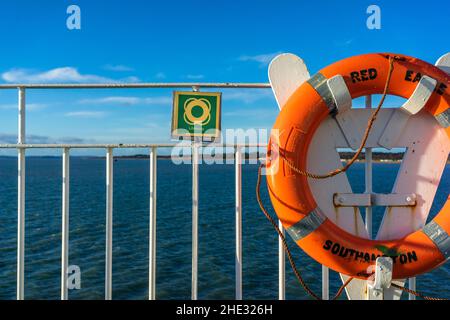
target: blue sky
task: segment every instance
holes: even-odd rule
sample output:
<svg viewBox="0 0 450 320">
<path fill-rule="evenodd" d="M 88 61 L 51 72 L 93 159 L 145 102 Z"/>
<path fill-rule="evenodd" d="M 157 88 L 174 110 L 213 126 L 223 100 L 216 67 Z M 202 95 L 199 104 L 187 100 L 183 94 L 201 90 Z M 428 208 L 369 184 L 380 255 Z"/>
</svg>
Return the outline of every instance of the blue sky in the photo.
<svg viewBox="0 0 450 320">
<path fill-rule="evenodd" d="M 448 21 L 450 3 L 442 1 L 411 2 L 399 1 L 239 1 L 113 1 L 92 0 L 52 1 L 48 0 L 32 1 L 1 1 L 0 8 L 0 40 L 1 46 L 0 83 L 33 82 L 106 82 L 112 81 L 135 82 L 267 82 L 267 66 L 271 58 L 280 52 L 292 52 L 302 57 L 312 73 L 337 60 L 360 53 L 387 51 L 411 55 L 433 63 L 443 54 L 449 51 Z M 127 143 L 166 142 L 170 140 L 171 90 L 136 89 L 132 90 L 28 90 L 27 95 L 27 133 L 29 142 L 62 142 Z M 277 107 L 270 90 L 225 90 L 223 94 L 223 128 L 270 128 L 277 114 Z M 0 143 L 15 142 L 17 129 L 17 92 L 13 90 L 0 90 Z M 66 9 L 71 3 L 81 7 L 81 30 L 68 30 L 66 26 Z M 367 7 L 376 3 L 381 9 L 381 30 L 370 30 L 366 27 Z"/>
</svg>

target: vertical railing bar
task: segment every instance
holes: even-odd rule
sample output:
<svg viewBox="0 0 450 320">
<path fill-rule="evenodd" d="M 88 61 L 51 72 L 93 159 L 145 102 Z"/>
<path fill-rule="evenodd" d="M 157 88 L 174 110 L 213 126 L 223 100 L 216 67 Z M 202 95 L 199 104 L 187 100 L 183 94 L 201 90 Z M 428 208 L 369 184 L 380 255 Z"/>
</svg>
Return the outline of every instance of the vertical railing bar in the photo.
<svg viewBox="0 0 450 320">
<path fill-rule="evenodd" d="M 416 291 L 416 277 L 412 277 L 414 278 L 409 278 L 408 287 L 411 290 Z M 409 293 L 409 300 L 416 300 L 416 296 L 413 294 Z"/>
<path fill-rule="evenodd" d="M 112 240 L 113 218 L 113 148 L 107 148 L 106 163 L 106 186 L 107 190 L 106 199 L 106 246 L 105 258 L 105 300 L 112 300 Z"/>
<path fill-rule="evenodd" d="M 242 300 L 242 151 L 240 147 L 236 147 L 235 152 L 235 233 L 236 250 L 235 257 L 235 282 L 236 280 L 235 296 L 236 300 Z"/>
<path fill-rule="evenodd" d="M 18 152 L 18 208 L 17 243 L 17 279 L 16 296 L 17 300 L 24 300 L 24 279 L 25 237 L 25 149 L 20 148 Z M 24 144 L 26 139 L 25 120 L 26 105 L 25 88 L 19 86 L 18 91 L 18 144 Z"/>
<path fill-rule="evenodd" d="M 365 193 L 369 194 L 373 192 L 373 170 L 372 166 L 373 162 L 372 155 L 372 148 L 366 146 L 365 151 Z M 372 214 L 372 207 L 368 206 L 365 210 L 365 227 L 369 236 L 369 240 L 373 237 Z M 368 110 L 372 108 L 372 97 L 373 96 L 369 95 L 365 97 L 365 106 Z"/>
<path fill-rule="evenodd" d="M 372 160 L 373 162 L 372 153 L 372 147 L 366 147 L 365 150 L 365 193 L 370 195 L 373 191 L 373 175 Z M 372 239 L 373 235 L 372 216 L 372 207 L 369 206 L 365 208 L 365 228 L 367 232 L 369 239 Z M 372 96 L 368 94 L 365 98 L 365 109 L 372 109 Z M 369 288 L 367 291 L 367 299 L 371 300 L 370 299 L 372 293 Z"/>
<path fill-rule="evenodd" d="M 62 167 L 62 241 L 61 264 L 61 300 L 67 300 L 68 296 L 67 277 L 69 257 L 69 218 L 70 196 L 70 148 L 63 148 Z"/>
<path fill-rule="evenodd" d="M 198 283 L 198 185 L 199 179 L 198 175 L 199 149 L 200 143 L 197 139 L 192 142 L 192 267 L 191 290 L 191 300 L 197 300 L 198 294 L 197 295 Z"/>
<path fill-rule="evenodd" d="M 150 184 L 149 223 L 149 300 L 156 300 L 156 289 L 155 291 L 156 283 L 156 229 L 157 225 L 156 222 L 157 206 L 156 208 L 157 200 L 157 147 L 152 147 L 150 150 Z"/>
<path fill-rule="evenodd" d="M 285 300 L 285 253 L 282 238 L 278 237 L 278 290 L 278 299 L 281 300 Z M 283 236 L 285 235 L 285 230 L 280 220 L 278 224 L 281 232 L 282 232 Z"/>
<path fill-rule="evenodd" d="M 329 268 L 323 265 L 322 266 L 322 299 L 325 300 L 329 300 Z"/>
<path fill-rule="evenodd" d="M 325 300 L 329 300 L 329 268 L 323 265 L 322 266 L 322 299 Z"/>
</svg>

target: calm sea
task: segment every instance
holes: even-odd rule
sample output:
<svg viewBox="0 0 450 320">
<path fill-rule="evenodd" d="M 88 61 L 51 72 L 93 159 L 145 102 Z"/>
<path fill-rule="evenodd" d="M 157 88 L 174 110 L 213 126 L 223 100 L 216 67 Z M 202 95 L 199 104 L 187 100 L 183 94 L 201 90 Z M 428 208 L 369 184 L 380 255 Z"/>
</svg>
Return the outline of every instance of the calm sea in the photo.
<svg viewBox="0 0 450 320">
<path fill-rule="evenodd" d="M 27 158 L 25 293 L 26 299 L 58 299 L 60 291 L 61 223 L 61 158 Z M 148 294 L 148 224 L 149 169 L 147 160 L 120 160 L 114 163 L 113 299 L 145 299 Z M 199 236 L 199 299 L 234 299 L 234 165 L 200 165 Z M 105 160 L 73 157 L 71 163 L 70 238 L 70 264 L 81 267 L 81 289 L 69 291 L 69 299 L 104 299 L 105 205 Z M 158 160 L 157 273 L 157 299 L 189 299 L 191 271 L 191 167 L 187 165 L 175 165 L 167 160 Z M 274 231 L 259 209 L 255 197 L 257 165 L 244 165 L 243 170 L 243 294 L 245 299 L 277 299 L 277 239 Z M 15 299 L 17 203 L 17 163 L 15 158 L 0 158 L 0 299 Z M 420 291 L 430 295 L 450 297 L 450 264 L 418 278 L 417 287 Z M 320 292 L 321 268 L 290 241 L 298 265 L 308 283 L 316 292 Z M 399 164 L 375 164 L 374 186 L 376 192 L 390 193 Z M 287 299 L 308 299 L 287 264 Z M 450 171 L 447 165 L 432 212 L 434 216 L 445 200 L 450 190 Z M 354 191 L 363 192 L 364 170 L 363 164 L 355 164 L 349 174 Z M 330 272 L 331 282 L 330 292 L 334 294 L 340 284 L 337 273 Z M 375 211 L 375 230 L 379 224 L 382 213 L 381 208 Z M 268 196 L 264 185 L 261 192 L 268 207 Z"/>
</svg>

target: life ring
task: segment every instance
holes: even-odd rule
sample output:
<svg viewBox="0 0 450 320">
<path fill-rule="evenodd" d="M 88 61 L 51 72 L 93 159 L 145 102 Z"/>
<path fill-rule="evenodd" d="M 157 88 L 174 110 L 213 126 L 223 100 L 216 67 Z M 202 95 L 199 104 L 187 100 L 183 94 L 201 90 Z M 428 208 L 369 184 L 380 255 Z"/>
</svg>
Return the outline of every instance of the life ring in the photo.
<svg viewBox="0 0 450 320">
<path fill-rule="evenodd" d="M 412 277 L 429 271 L 444 263 L 450 256 L 450 196 L 438 215 L 422 229 L 397 240 L 370 240 L 355 236 L 341 229 L 326 217 L 316 203 L 309 186 L 306 176 L 298 174 L 287 165 L 286 158 L 299 169 L 306 171 L 307 155 L 309 145 L 316 130 L 321 122 L 336 110 L 324 85 L 327 79 L 340 74 L 344 79 L 352 98 L 368 95 L 379 94 L 383 92 L 389 70 L 389 61 L 394 55 L 379 53 L 355 56 L 337 62 L 321 70 L 309 80 L 298 87 L 288 100 L 277 118 L 273 128 L 279 132 L 278 136 L 271 136 L 268 147 L 266 167 L 267 181 L 271 201 L 278 217 L 289 235 L 307 254 L 320 263 L 336 271 L 357 278 L 367 280 L 378 256 L 391 256 L 394 262 L 393 279 L 402 279 Z M 424 108 L 439 122 L 446 134 L 450 138 L 450 94 L 449 90 L 450 78 L 445 72 L 434 66 L 418 59 L 395 54 L 394 67 L 388 93 L 409 99 L 423 74 L 437 80 L 436 88 Z"/>
</svg>

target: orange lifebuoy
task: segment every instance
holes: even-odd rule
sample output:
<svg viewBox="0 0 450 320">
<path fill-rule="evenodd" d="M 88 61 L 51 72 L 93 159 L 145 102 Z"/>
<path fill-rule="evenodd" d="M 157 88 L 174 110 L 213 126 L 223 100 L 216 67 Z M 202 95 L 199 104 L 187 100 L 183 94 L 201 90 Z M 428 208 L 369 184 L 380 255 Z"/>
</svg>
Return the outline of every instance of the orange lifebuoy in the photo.
<svg viewBox="0 0 450 320">
<path fill-rule="evenodd" d="M 331 113 L 336 111 L 325 86 L 328 78 L 341 74 L 353 99 L 364 95 L 381 94 L 384 89 L 389 69 L 389 58 L 395 55 L 378 53 L 354 56 L 335 63 L 323 69 L 295 91 L 282 109 L 273 127 L 279 132 L 279 136 L 270 138 L 267 157 L 267 181 L 270 197 L 277 215 L 287 232 L 304 251 L 318 262 L 338 272 L 361 279 L 367 279 L 371 267 L 378 256 L 391 256 L 394 262 L 393 279 L 408 278 L 429 271 L 445 262 L 450 256 L 450 196 L 438 215 L 422 229 L 399 239 L 386 241 L 364 239 L 353 235 L 338 227 L 323 214 L 315 201 L 305 176 L 295 173 L 283 158 L 289 159 L 298 169 L 306 171 L 307 151 L 312 138 L 320 123 Z M 409 99 L 423 74 L 437 80 L 436 88 L 424 108 L 434 116 L 450 138 L 450 94 L 449 90 L 450 78 L 445 72 L 434 66 L 418 59 L 406 56 L 396 55 L 388 93 Z"/>
</svg>

